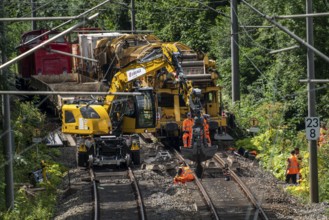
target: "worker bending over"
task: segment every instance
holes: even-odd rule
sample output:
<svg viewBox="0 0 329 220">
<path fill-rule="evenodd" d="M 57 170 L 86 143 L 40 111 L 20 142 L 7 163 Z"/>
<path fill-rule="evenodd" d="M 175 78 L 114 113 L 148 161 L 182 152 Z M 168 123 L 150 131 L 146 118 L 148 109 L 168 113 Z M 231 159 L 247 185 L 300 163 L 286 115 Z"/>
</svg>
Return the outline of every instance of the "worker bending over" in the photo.
<svg viewBox="0 0 329 220">
<path fill-rule="evenodd" d="M 174 178 L 174 184 L 176 184 L 180 183 L 185 184 L 186 182 L 190 182 L 194 180 L 194 175 L 192 170 L 183 162 L 179 168 L 177 174 Z"/>
</svg>

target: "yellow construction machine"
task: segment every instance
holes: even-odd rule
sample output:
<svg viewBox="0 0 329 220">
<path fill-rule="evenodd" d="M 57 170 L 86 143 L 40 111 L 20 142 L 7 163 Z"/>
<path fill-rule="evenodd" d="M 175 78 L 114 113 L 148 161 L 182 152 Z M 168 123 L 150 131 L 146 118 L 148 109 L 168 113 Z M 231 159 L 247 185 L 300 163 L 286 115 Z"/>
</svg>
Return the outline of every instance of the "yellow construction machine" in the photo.
<svg viewBox="0 0 329 220">
<path fill-rule="evenodd" d="M 202 113 L 209 115 L 209 124 L 210 134 L 212 141 L 218 143 L 224 140 L 231 140 L 232 138 L 225 132 L 227 124 L 226 118 L 223 114 L 223 110 L 221 102 L 221 88 L 218 84 L 219 75 L 216 69 L 215 61 L 209 59 L 207 55 L 200 52 L 194 51 L 187 46 L 178 42 L 173 43 L 168 43 L 163 45 L 170 51 L 172 47 L 179 51 L 178 59 L 184 75 L 184 79 L 189 82 L 190 87 L 197 88 L 200 90 L 199 98 L 200 98 Z M 170 146 L 174 146 L 180 143 L 181 134 L 180 134 L 182 122 L 186 117 L 186 113 L 190 111 L 188 95 L 188 89 L 182 90 L 182 88 L 177 86 L 174 80 L 166 78 L 160 82 L 166 82 L 154 88 L 157 94 L 157 129 L 159 136 L 158 138 L 162 139 Z"/>
<path fill-rule="evenodd" d="M 139 88 L 134 92 L 127 92 L 114 96 L 118 97 L 109 104 L 106 99 L 104 101 L 94 100 L 78 100 L 62 105 L 62 132 L 75 135 L 78 148 L 78 166 L 96 165 L 100 166 L 105 165 L 129 166 L 132 161 L 135 165 L 140 163 L 140 150 L 139 137 L 134 134 L 154 131 L 155 123 L 155 108 L 152 88 Z M 107 95 L 107 98 L 114 95 Z"/>
<path fill-rule="evenodd" d="M 63 133 L 76 134 L 78 146 L 78 165 L 107 165 L 114 164 L 119 165 L 123 164 L 128 165 L 132 162 L 136 164 L 140 164 L 138 133 L 152 132 L 165 130 L 169 139 L 171 133 L 180 140 L 180 128 L 183 115 L 190 110 L 197 118 L 195 128 L 199 131 L 203 129 L 202 120 L 202 99 L 209 93 L 214 93 L 213 99 L 214 104 L 206 104 L 205 109 L 212 113 L 213 107 L 218 108 L 217 90 L 209 86 L 202 90 L 194 88 L 183 71 L 181 57 L 187 47 L 179 43 L 164 43 L 152 35 L 144 35 L 136 34 L 132 35 L 123 35 L 116 38 L 105 38 L 98 41 L 93 55 L 99 62 L 99 70 L 103 70 L 103 77 L 108 81 L 110 94 L 123 93 L 119 96 L 108 95 L 102 100 L 92 100 L 88 102 L 79 100 L 62 106 L 62 129 Z M 194 140 L 200 144 L 186 153 L 194 161 L 201 162 L 211 158 L 217 150 L 217 146 L 208 147 L 201 139 L 202 135 L 196 131 Z M 170 115 L 171 113 L 175 116 L 174 121 L 162 114 Z M 219 109 L 213 112 L 218 114 Z"/>
<path fill-rule="evenodd" d="M 152 66 L 153 70 L 138 78 L 139 82 L 154 88 L 156 95 L 157 125 L 157 130 L 158 138 L 168 146 L 177 147 L 181 144 L 181 128 L 182 122 L 186 117 L 186 113 L 190 111 L 189 106 L 189 96 L 192 92 L 191 87 L 201 89 L 200 99 L 203 113 L 210 115 L 210 132 L 212 140 L 216 142 L 226 139 L 227 140 L 231 139 L 229 135 L 225 132 L 227 124 L 226 117 L 222 116 L 223 111 L 221 103 L 221 87 L 217 85 L 219 75 L 216 70 L 215 61 L 209 59 L 207 55 L 200 52 L 196 52 L 187 46 L 179 42 L 166 43 L 162 42 L 156 37 L 152 35 L 132 34 L 134 35 L 123 35 L 113 40 L 109 38 L 105 38 L 98 42 L 95 52 L 95 56 L 99 61 L 99 67 L 103 70 L 103 74 L 110 82 L 118 69 L 127 66 L 131 61 L 136 60 L 147 63 Z M 148 57 L 157 56 L 160 58 L 148 63 Z M 179 78 L 177 70 L 179 64 L 183 75 Z M 181 77 L 184 77 L 186 83 L 182 84 Z"/>
</svg>

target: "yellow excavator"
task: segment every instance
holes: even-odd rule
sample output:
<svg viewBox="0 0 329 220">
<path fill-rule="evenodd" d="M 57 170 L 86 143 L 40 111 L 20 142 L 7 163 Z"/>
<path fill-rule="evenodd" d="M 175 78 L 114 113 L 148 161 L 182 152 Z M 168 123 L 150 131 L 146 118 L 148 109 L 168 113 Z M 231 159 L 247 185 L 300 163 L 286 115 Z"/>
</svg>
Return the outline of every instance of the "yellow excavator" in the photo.
<svg viewBox="0 0 329 220">
<path fill-rule="evenodd" d="M 110 104 L 106 101 L 92 100 L 88 101 L 84 100 L 78 100 L 62 105 L 62 132 L 75 135 L 78 148 L 78 166 L 90 166 L 95 165 L 100 166 L 104 165 L 129 166 L 132 162 L 135 164 L 140 164 L 140 148 L 139 137 L 135 134 L 154 131 L 155 123 L 155 110 L 153 92 L 153 88 L 138 88 L 135 92 L 122 94 L 125 96 L 119 96 Z"/>
<path fill-rule="evenodd" d="M 215 61 L 209 59 L 207 55 L 200 52 L 195 52 L 187 46 L 179 42 L 165 43 L 161 42 L 158 38 L 152 35 L 132 34 L 130 35 L 123 35 L 113 40 L 109 38 L 105 38 L 98 42 L 95 52 L 95 57 L 100 61 L 99 69 L 102 69 L 104 77 L 111 81 L 117 69 L 127 66 L 132 61 L 141 59 L 141 61 L 147 62 L 147 57 L 158 56 L 157 62 L 152 62 L 148 65 L 154 65 L 153 70 L 139 77 L 138 81 L 153 88 L 156 95 L 156 101 L 157 123 L 156 129 L 157 137 L 168 146 L 177 147 L 181 144 L 181 128 L 182 122 L 186 117 L 186 113 L 190 111 L 188 93 L 192 92 L 189 88 L 197 88 L 201 90 L 200 99 L 203 104 L 202 108 L 204 113 L 209 115 L 210 119 L 209 123 L 211 138 L 215 143 L 231 137 L 225 132 L 227 127 L 226 117 L 223 116 L 223 109 L 221 103 L 221 87 L 217 85 L 219 75 L 216 70 Z M 179 78 L 176 71 L 175 62 L 180 64 L 185 80 L 188 84 L 183 90 L 178 82 Z M 172 57 L 175 52 L 176 59 L 174 63 Z M 167 68 L 157 68 L 162 66 L 167 66 Z M 142 68 L 138 70 L 144 71 Z M 150 53 L 148 56 L 144 55 Z"/>
<path fill-rule="evenodd" d="M 102 100 L 77 100 L 62 106 L 62 132 L 76 135 L 78 150 L 78 162 L 79 166 L 94 165 L 129 165 L 132 161 L 135 165 L 140 163 L 140 148 L 137 133 L 156 132 L 156 106 L 158 102 L 155 98 L 162 88 L 171 81 L 171 89 L 181 93 L 185 104 L 186 111 L 192 111 L 197 118 L 195 128 L 195 144 L 193 148 L 183 152 L 191 159 L 199 163 L 212 157 L 217 150 L 217 146 L 208 146 L 201 133 L 203 129 L 202 118 L 202 105 L 200 101 L 201 90 L 193 88 L 191 81 L 186 79 L 179 61 L 181 53 L 176 43 L 163 43 L 153 35 L 124 35 L 114 39 L 105 38 L 99 41 L 94 51 L 95 58 L 99 60 L 99 66 L 104 72 L 104 77 L 109 83 L 109 93 L 113 94 L 121 92 L 121 96 L 108 95 Z"/>
</svg>

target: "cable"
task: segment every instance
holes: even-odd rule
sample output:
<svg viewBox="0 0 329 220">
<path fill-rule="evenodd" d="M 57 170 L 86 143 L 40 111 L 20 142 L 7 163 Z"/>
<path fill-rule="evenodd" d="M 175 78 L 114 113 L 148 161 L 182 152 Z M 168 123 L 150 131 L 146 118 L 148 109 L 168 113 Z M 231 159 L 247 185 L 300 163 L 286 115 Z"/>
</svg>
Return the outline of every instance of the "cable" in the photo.
<svg viewBox="0 0 329 220">
<path fill-rule="evenodd" d="M 207 8 L 208 8 L 213 11 L 217 13 L 222 15 L 223 16 L 227 18 L 230 18 L 230 16 L 228 16 L 224 13 L 221 11 L 217 11 L 217 10 L 213 8 L 198 0 L 193 0 L 191 1 L 195 1 L 201 4 L 202 5 L 203 5 Z"/>
<path fill-rule="evenodd" d="M 247 36 L 254 44 L 263 49 L 268 51 L 272 51 L 274 49 L 267 48 L 261 45 L 252 38 L 248 32 L 245 27 L 245 25 L 243 25 L 240 21 L 240 19 L 238 19 L 238 23 L 242 28 L 244 32 Z M 233 13 L 234 13 L 237 18 L 238 16 L 238 14 L 234 8 L 233 9 Z"/>
</svg>

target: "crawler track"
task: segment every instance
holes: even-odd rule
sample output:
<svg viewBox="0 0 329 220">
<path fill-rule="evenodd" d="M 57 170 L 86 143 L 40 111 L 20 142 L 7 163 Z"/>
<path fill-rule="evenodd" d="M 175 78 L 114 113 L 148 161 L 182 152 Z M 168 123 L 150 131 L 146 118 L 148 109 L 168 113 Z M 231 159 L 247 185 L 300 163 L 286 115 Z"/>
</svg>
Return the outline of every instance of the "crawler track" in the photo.
<svg viewBox="0 0 329 220">
<path fill-rule="evenodd" d="M 94 169 L 92 177 L 93 178 L 94 198 L 94 220 L 103 219 L 126 219 L 132 220 L 137 219 L 142 220 L 146 219 L 143 201 L 140 192 L 139 187 L 133 172 L 129 167 L 126 171 L 111 170 L 107 168 L 100 169 Z"/>
</svg>

